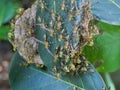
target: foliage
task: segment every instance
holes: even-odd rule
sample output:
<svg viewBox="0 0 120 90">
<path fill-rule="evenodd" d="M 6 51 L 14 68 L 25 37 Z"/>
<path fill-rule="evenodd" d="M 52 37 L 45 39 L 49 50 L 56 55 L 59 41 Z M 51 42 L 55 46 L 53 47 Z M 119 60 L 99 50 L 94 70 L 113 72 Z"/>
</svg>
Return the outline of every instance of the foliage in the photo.
<svg viewBox="0 0 120 90">
<path fill-rule="evenodd" d="M 4 1 L 0 2 L 0 27 L 3 23 L 7 22 L 13 17 L 16 10 L 18 6 L 18 4 L 14 3 L 10 0 L 2 0 Z"/>
<path fill-rule="evenodd" d="M 81 51 L 84 46 L 85 43 L 88 43 L 89 38 L 87 39 L 83 36 L 82 35 L 85 34 L 84 29 L 85 31 L 84 27 L 87 28 L 89 23 L 91 19 L 91 14 L 89 8 L 89 3 L 85 2 L 83 4 L 83 14 L 86 16 L 83 16 L 82 24 L 84 24 L 84 25 L 80 27 L 83 27 L 83 31 L 81 36 L 80 38 L 79 36 L 81 34 L 78 30 L 82 29 L 78 29 L 80 25 L 79 24 L 80 23 L 79 16 L 81 16 L 78 8 L 79 4 L 79 0 L 75 2 L 62 1 L 62 0 L 58 1 L 50 0 L 44 0 L 46 1 L 41 1 L 37 3 L 36 25 L 36 31 L 37 35 L 36 36 L 39 40 L 39 42 L 44 42 L 39 44 L 38 50 L 39 54 L 45 65 L 45 66 L 48 70 L 49 71 L 43 70 L 45 71 L 35 69 L 31 66 L 26 69 L 22 66 L 17 65 L 16 60 L 20 60 L 19 59 L 22 61 L 19 55 L 17 53 L 14 57 L 11 66 L 9 74 L 10 79 L 10 83 L 12 87 L 13 90 L 17 89 L 21 87 L 25 89 L 27 89 L 24 85 L 23 87 L 26 77 L 26 72 L 34 76 L 35 73 L 37 80 L 41 77 L 43 77 L 43 81 L 42 87 L 40 87 L 35 83 L 37 85 L 35 89 L 40 89 L 44 88 L 44 90 L 50 89 L 52 90 L 56 90 L 54 89 L 60 90 L 64 88 L 73 89 L 73 87 L 79 90 L 86 89 L 86 90 L 91 89 L 95 89 L 100 90 L 106 87 L 101 77 L 96 71 L 92 65 L 86 59 L 82 54 L 80 51 Z M 78 45 L 78 49 L 76 51 L 71 49 L 70 46 L 68 46 L 72 44 L 76 44 Z M 29 85 L 26 86 L 32 88 L 29 80 L 25 82 Z M 76 32 L 79 32 L 77 34 L 73 35 L 73 30 L 76 30 L 76 29 L 73 28 L 77 28 Z M 20 76 L 16 78 L 16 74 L 18 74 L 18 68 L 20 69 L 19 74 L 20 72 Z M 51 84 L 52 83 L 56 82 L 57 80 L 58 84 L 55 88 L 55 84 Z M 36 82 L 42 86 L 41 85 L 41 80 Z M 66 86 L 64 87 L 59 88 L 59 84 L 61 86 L 64 85 Z M 34 83 L 35 78 L 30 78 Z M 52 82 L 48 82 L 47 83 L 46 78 L 51 81 Z M 24 82 L 19 83 L 20 78 Z M 43 87 L 44 85 L 43 84 L 48 85 L 48 87 Z M 75 36 L 75 35 L 78 35 L 77 40 Z M 64 4 L 67 4 L 67 7 L 64 6 Z M 91 34 L 93 34 L 91 29 L 90 35 Z M 72 48 L 76 48 L 77 46 L 76 47 L 72 46 L 71 45 Z M 24 79 L 22 75 L 22 73 L 25 77 Z M 51 72 L 53 76 L 51 78 Z M 78 22 L 78 27 L 77 24 L 77 23 L 74 22 Z M 33 70 L 29 69 L 31 68 L 35 70 Z M 40 77 L 37 77 L 37 73 L 38 75 Z M 96 83 L 99 81 L 99 84 Z M 50 87 L 49 88 L 49 83 L 50 85 Z M 68 57 L 68 59 L 65 58 Z M 67 45 L 65 44 L 68 43 Z"/>
<path fill-rule="evenodd" d="M 100 21 L 105 22 L 109 24 L 116 25 L 120 25 L 120 12 L 119 14 L 120 6 L 120 0 L 92 0 L 93 2 L 92 8 L 91 8 L 96 19 Z"/>
<path fill-rule="evenodd" d="M 8 39 L 7 35 L 9 34 L 7 34 L 10 28 L 8 27 L 10 26 L 1 26 L 0 29 L 0 40 L 5 39 L 5 40 Z"/>
<path fill-rule="evenodd" d="M 94 43 L 95 43 L 93 47 L 86 47 L 84 51 L 85 51 L 86 58 L 87 56 L 88 58 L 88 59 L 94 63 L 95 63 L 95 61 L 102 63 L 103 64 L 99 66 L 101 67 L 98 67 L 98 70 L 102 72 L 112 72 L 118 70 L 120 67 L 120 62 L 119 58 L 120 60 L 119 54 L 120 54 L 119 50 L 120 52 L 119 45 L 120 45 L 119 40 L 120 36 L 119 32 L 120 32 L 119 30 L 120 26 L 114 26 L 116 25 L 120 25 L 120 17 L 119 19 L 120 13 L 119 14 L 120 6 L 120 1 L 118 0 L 93 0 L 93 5 L 91 9 L 92 9 L 94 15 L 97 20 L 101 21 L 103 21 L 98 23 L 98 26 L 100 29 L 101 34 L 100 35 L 95 37 Z M 106 23 L 102 23 L 102 22 L 106 22 Z M 107 22 L 109 24 L 106 24 Z M 113 64 L 114 62 L 114 66 Z"/>
<path fill-rule="evenodd" d="M 116 90 L 116 89 L 113 82 L 109 73 L 105 73 L 104 76 L 105 74 L 106 86 L 107 84 L 109 88 L 110 87 L 111 90 Z"/>
<path fill-rule="evenodd" d="M 120 51 L 120 47 L 119 49 L 120 44 L 119 39 L 120 41 L 120 26 L 108 25 L 110 24 L 102 23 L 98 23 L 98 25 L 100 29 L 100 30 L 102 33 L 100 35 L 96 36 L 94 41 L 95 43 L 93 47 L 86 47 L 85 50 L 85 54 L 88 58 L 90 60 L 93 62 L 98 61 L 102 63 L 103 64 L 99 66 L 98 69 L 99 71 L 104 72 L 111 72 L 119 69 L 120 67 L 120 55 L 119 57 Z"/>
<path fill-rule="evenodd" d="M 9 23 L 7 22 L 10 22 L 10 20 L 14 15 L 19 5 L 16 3 L 15 3 L 11 0 L 4 0 L 0 2 L 0 40 L 5 39 L 5 40 L 8 39 L 7 34 L 10 28 L 9 29 Z M 8 25 L 2 25 L 6 23 L 7 23 L 8 23 Z"/>
<path fill-rule="evenodd" d="M 83 72 L 77 73 L 78 75 L 69 76 L 69 75 L 66 71 L 65 75 L 61 75 L 61 73 L 59 70 L 56 72 L 52 71 L 55 65 L 58 68 L 56 69 L 63 68 L 63 72 L 64 70 L 63 66 L 67 66 L 71 63 L 63 64 L 62 63 L 63 67 L 58 63 L 61 63 L 63 59 L 57 59 L 58 61 L 55 60 L 56 48 L 57 46 L 61 48 L 58 49 L 57 47 L 58 52 L 57 51 L 58 54 L 64 44 L 64 40 L 62 43 L 61 41 L 63 37 L 59 37 L 61 33 L 61 31 L 55 31 L 55 35 L 49 34 L 51 33 L 46 31 L 49 31 L 50 27 L 55 28 L 53 29 L 59 28 L 57 25 L 59 20 L 61 21 L 63 20 L 64 24 L 60 24 L 60 26 L 65 27 L 62 29 L 66 29 L 67 32 L 63 32 L 63 36 L 67 38 L 66 34 L 72 35 L 70 34 L 74 31 L 72 31 L 73 25 L 71 21 L 69 21 L 69 10 L 71 7 L 70 3 L 68 3 L 67 7 L 66 7 L 62 6 L 62 10 L 60 9 L 61 5 L 64 0 L 54 1 L 56 0 L 46 0 L 42 1 L 42 0 L 37 4 L 42 8 L 37 8 L 36 24 L 37 22 L 36 31 L 37 35 L 35 36 L 43 43 L 40 43 L 38 48 L 38 52 L 47 68 L 43 69 L 38 69 L 32 65 L 26 68 L 20 65 L 19 64 L 25 61 L 20 57 L 18 53 L 15 54 L 11 63 L 10 71 L 9 73 L 10 83 L 13 90 L 25 90 L 30 90 L 37 89 L 35 90 L 41 89 L 48 90 L 61 90 L 65 89 L 72 90 L 74 87 L 78 90 L 83 90 L 81 89 L 90 90 L 100 90 L 106 88 L 106 87 L 102 79 L 99 74 L 95 71 L 94 67 L 89 63 L 90 67 L 94 72 L 90 73 L 88 69 L 87 68 L 88 72 Z M 102 72 L 109 72 L 114 71 L 120 68 L 119 63 L 120 65 L 119 54 L 120 52 L 119 47 L 120 43 L 116 40 L 119 40 L 120 33 L 119 28 L 120 26 L 113 26 L 116 25 L 120 25 L 120 21 L 119 18 L 120 14 L 118 13 L 120 8 L 120 2 L 117 0 L 116 1 L 110 0 L 93 0 L 91 9 L 93 13 L 95 20 L 96 18 L 99 22 L 97 24 L 100 30 L 101 34 L 97 36 L 94 37 L 94 46 L 86 46 L 84 49 L 84 54 L 87 58 L 90 61 L 94 63 L 95 62 L 99 62 L 102 64 L 97 69 Z M 82 17 L 81 19 L 81 14 L 79 11 L 79 16 L 77 17 L 77 21 L 79 22 L 84 18 Z M 55 21 L 54 25 L 50 22 L 51 18 L 52 18 L 54 22 L 54 18 L 58 18 L 58 21 Z M 82 0 L 76 0 L 77 4 L 81 4 Z M 71 38 L 76 44 L 75 38 L 74 36 L 71 36 Z M 59 18 L 60 13 L 63 16 L 64 20 L 60 17 Z M 64 9 L 65 9 L 67 8 L 67 15 L 66 13 Z M 19 72 L 19 76 L 17 76 L 18 74 Z M 74 65 L 77 66 L 78 64 Z M 58 76 L 58 78 L 55 77 Z M 70 0 L 73 1 L 75 0 Z M 112 25 L 109 24 L 114 24 Z M 62 55 L 64 54 L 59 54 Z"/>
<path fill-rule="evenodd" d="M 66 75 L 60 78 L 57 78 L 53 75 L 49 73 L 52 72 L 46 69 L 45 70 L 37 68 L 36 69 L 33 65 L 26 67 L 22 66 L 24 62 L 24 59 L 16 52 L 13 57 L 10 67 L 9 77 L 10 79 L 10 84 L 12 88 L 12 90 L 43 90 L 65 90 L 63 89 L 70 90 L 75 90 L 73 89 L 82 90 L 103 90 L 101 89 L 105 87 L 105 85 L 102 80 L 100 75 L 95 71 L 94 73 L 83 73 L 74 77 L 75 76 Z M 91 67 L 93 68 L 92 65 Z"/>
</svg>

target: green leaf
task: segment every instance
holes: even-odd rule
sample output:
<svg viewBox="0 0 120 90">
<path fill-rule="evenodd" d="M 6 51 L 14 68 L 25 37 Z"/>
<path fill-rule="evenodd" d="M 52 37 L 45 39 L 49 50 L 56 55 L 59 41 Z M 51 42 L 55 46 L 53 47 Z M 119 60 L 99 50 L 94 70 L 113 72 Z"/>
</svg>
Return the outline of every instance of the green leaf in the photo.
<svg viewBox="0 0 120 90">
<path fill-rule="evenodd" d="M 2 0 L 0 3 L 0 26 L 4 23 L 10 20 L 13 16 L 15 12 L 18 7 L 18 4 L 14 3 L 10 0 Z"/>
<path fill-rule="evenodd" d="M 8 32 L 10 28 L 8 27 L 10 26 L 1 26 L 0 29 L 0 40 L 3 39 L 8 39 Z"/>
<path fill-rule="evenodd" d="M 98 70 L 102 72 L 112 72 L 116 70 L 120 69 L 120 26 L 115 26 L 104 23 L 99 23 L 99 28 L 104 32 L 100 35 L 95 37 L 95 45 L 92 47 L 86 47 L 84 51 L 85 51 L 86 57 L 93 62 L 95 61 L 100 62 L 103 64 L 99 66 L 101 67 L 98 67 Z"/>
<path fill-rule="evenodd" d="M 17 51 L 14 56 L 10 65 L 9 76 L 10 83 L 11 87 L 12 90 L 73 90 L 73 88 L 77 88 L 74 90 L 102 90 L 102 88 L 105 88 L 105 85 L 100 75 L 96 71 L 92 73 L 87 73 L 89 72 L 84 73 L 80 73 L 79 75 L 74 76 L 64 75 L 66 76 L 61 76 L 61 79 L 57 79 L 56 77 L 51 74 L 50 75 L 50 71 L 39 69 L 36 68 L 31 65 L 29 67 L 25 67 L 21 65 L 22 63 L 23 65 L 24 61 L 21 56 L 20 57 Z M 94 69 L 92 66 L 90 67 Z"/>
<path fill-rule="evenodd" d="M 120 0 L 93 0 L 93 4 L 91 10 L 92 8 L 93 14 L 96 16 L 94 17 L 101 21 L 104 22 L 115 25 L 120 25 Z"/>
<path fill-rule="evenodd" d="M 52 37 L 51 37 L 49 32 L 45 32 L 47 31 L 43 29 L 38 25 L 37 25 L 36 29 L 37 35 L 36 35 L 39 40 L 43 42 L 45 41 L 44 38 L 45 33 L 46 35 L 48 40 L 46 40 L 50 43 L 51 41 L 51 44 L 48 45 L 50 46 L 47 50 L 42 43 L 41 45 L 40 43 L 39 48 L 39 54 L 41 57 L 45 65 L 50 68 L 54 68 L 53 67 L 55 63 L 54 60 L 54 56 L 52 56 L 49 52 L 49 51 L 54 55 L 56 54 L 56 49 L 55 51 L 56 47 L 64 46 L 63 45 L 64 42 L 62 42 L 64 41 L 60 42 L 58 40 L 60 33 L 62 36 L 61 31 L 63 30 L 58 30 L 58 32 L 57 33 L 54 31 L 54 36 Z M 60 15 L 64 18 L 65 18 L 64 20 L 64 24 L 63 25 L 65 30 L 66 28 L 66 32 L 64 32 L 64 34 L 68 35 L 66 34 L 71 35 L 72 33 L 72 23 L 68 20 L 67 16 L 68 17 L 67 13 L 64 11 L 60 9 L 62 2 L 62 0 L 57 1 L 53 0 L 45 0 L 45 2 L 47 5 L 46 9 L 41 9 L 39 5 L 38 6 L 37 11 L 37 15 L 36 15 L 38 19 L 40 16 L 41 20 L 44 20 L 44 23 L 49 26 L 50 21 L 52 21 L 51 14 L 52 11 L 56 12 L 55 15 L 55 17 L 59 17 L 57 16 Z M 68 3 L 67 8 L 71 8 L 70 7 L 69 1 L 66 1 L 67 5 Z M 37 24 L 38 24 L 42 23 L 39 20 L 39 19 L 36 20 Z M 55 24 L 53 28 L 57 30 L 55 27 L 56 27 Z M 46 56 L 46 57 L 44 56 L 45 54 Z M 41 0 L 37 0 L 39 1 Z M 78 1 L 80 0 L 76 0 Z M 39 3 L 40 5 L 40 2 Z M 56 33 L 56 35 L 55 34 Z"/>
</svg>

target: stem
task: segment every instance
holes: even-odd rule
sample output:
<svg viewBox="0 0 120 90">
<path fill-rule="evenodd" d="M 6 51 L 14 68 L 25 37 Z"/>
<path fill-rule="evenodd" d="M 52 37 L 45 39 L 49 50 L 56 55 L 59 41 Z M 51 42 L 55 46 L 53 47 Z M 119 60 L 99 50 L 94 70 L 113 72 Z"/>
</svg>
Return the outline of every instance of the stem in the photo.
<svg viewBox="0 0 120 90">
<path fill-rule="evenodd" d="M 109 73 L 104 73 L 105 79 L 107 85 L 110 89 L 111 90 L 116 90 L 115 87 L 115 86 Z"/>
</svg>

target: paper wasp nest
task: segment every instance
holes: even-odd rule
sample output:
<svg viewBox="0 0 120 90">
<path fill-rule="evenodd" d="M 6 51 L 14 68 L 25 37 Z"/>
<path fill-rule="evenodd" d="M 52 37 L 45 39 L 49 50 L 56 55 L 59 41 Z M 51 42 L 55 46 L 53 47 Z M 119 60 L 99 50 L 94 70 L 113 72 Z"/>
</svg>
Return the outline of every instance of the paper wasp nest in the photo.
<svg viewBox="0 0 120 90">
<path fill-rule="evenodd" d="M 18 51 L 21 56 L 29 63 L 34 63 L 43 64 L 43 63 L 39 55 L 38 54 L 37 48 L 38 50 L 38 44 L 35 37 L 35 32 L 36 16 L 36 5 L 34 5 L 30 8 L 29 8 L 23 12 L 23 15 L 22 15 L 16 20 L 14 30 L 14 45 Z"/>
</svg>

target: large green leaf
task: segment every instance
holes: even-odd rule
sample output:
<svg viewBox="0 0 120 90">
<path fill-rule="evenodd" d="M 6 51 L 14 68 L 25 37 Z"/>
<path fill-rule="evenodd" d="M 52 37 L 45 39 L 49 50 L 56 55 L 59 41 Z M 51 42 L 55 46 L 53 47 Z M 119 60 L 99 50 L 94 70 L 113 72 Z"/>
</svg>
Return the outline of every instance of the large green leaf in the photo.
<svg viewBox="0 0 120 90">
<path fill-rule="evenodd" d="M 73 22 L 70 21 L 68 17 L 68 15 L 70 12 L 63 10 L 60 9 L 63 0 L 56 1 L 54 0 L 44 0 L 46 7 L 45 5 L 45 9 L 40 8 L 41 2 L 41 0 L 37 0 L 39 1 L 38 4 L 36 18 L 37 18 L 36 21 L 37 24 L 45 24 L 49 30 L 50 28 L 51 30 L 50 23 L 52 20 L 53 22 L 52 22 L 53 24 L 52 29 L 54 29 L 54 33 L 53 37 L 50 36 L 50 32 L 47 31 L 40 27 L 40 25 L 37 25 L 36 28 L 37 35 L 36 36 L 39 40 L 43 42 L 47 41 L 49 43 L 49 47 L 50 48 L 46 49 L 43 44 L 40 44 L 38 50 L 39 48 L 39 54 L 41 57 L 45 65 L 50 68 L 53 68 L 55 63 L 54 61 L 54 57 L 56 54 L 56 47 L 60 47 L 64 46 L 64 41 L 59 41 L 58 38 L 59 40 L 59 35 L 61 35 L 63 36 L 61 37 L 66 38 L 68 34 L 70 37 L 71 35 L 71 37 L 74 41 L 74 37 L 72 35 L 72 30 L 74 26 Z M 53 10 L 55 14 L 54 18 L 55 17 L 56 18 L 60 16 L 60 14 L 62 19 L 61 22 L 62 25 L 59 25 L 62 27 L 61 30 L 57 30 L 56 28 L 56 24 L 55 23 L 59 23 L 57 21 L 57 19 L 54 24 L 54 19 L 53 21 L 52 19 L 52 14 Z M 66 5 L 66 10 L 69 9 L 71 9 L 71 6 L 70 1 L 65 1 Z M 48 36 L 47 37 L 47 40 L 44 39 L 44 35 Z M 79 1 L 81 0 L 76 0 L 76 3 L 79 4 Z M 65 31 L 63 33 L 61 32 L 64 28 Z M 79 21 L 77 18 L 76 21 L 74 22 L 79 22 Z M 53 55 L 53 56 L 49 53 L 50 51 Z M 74 16 L 76 19 L 77 17 L 78 16 Z M 41 20 L 41 21 L 38 19 L 39 17 Z M 65 34 L 66 35 L 63 35 L 61 34 Z M 71 15 L 73 15 L 72 13 Z M 42 21 L 44 22 L 41 22 Z"/>
<path fill-rule="evenodd" d="M 93 13 L 98 20 L 111 24 L 116 25 L 120 25 L 120 0 L 93 0 L 93 2 L 92 9 Z"/>
<path fill-rule="evenodd" d="M 86 55 L 89 59 L 90 60 L 93 62 L 96 61 L 103 63 L 98 69 L 99 71 L 104 72 L 110 72 L 114 71 L 118 69 L 120 69 L 120 26 L 115 26 L 103 23 L 99 23 L 99 25 L 100 29 L 104 32 L 100 35 L 95 37 L 95 45 L 92 47 L 86 47 L 85 49 L 85 53 Z"/>
<path fill-rule="evenodd" d="M 4 23 L 11 19 L 13 16 L 18 6 L 19 5 L 12 2 L 14 1 L 10 0 L 2 0 L 0 3 L 0 26 Z"/>
<path fill-rule="evenodd" d="M 11 88 L 13 90 L 73 90 L 74 86 L 76 89 L 74 90 L 102 90 L 102 88 L 105 88 L 105 85 L 101 77 L 96 71 L 92 73 L 87 73 L 89 72 L 83 73 L 78 74 L 80 75 L 72 76 L 67 75 L 60 77 L 63 79 L 58 79 L 54 76 L 48 73 L 51 71 L 46 72 L 48 71 L 46 70 L 47 71 L 40 69 L 38 69 L 31 65 L 32 66 L 26 67 L 22 66 L 21 64 L 25 63 L 24 62 L 24 61 L 21 56 L 20 57 L 18 53 L 15 53 L 15 54 L 10 65 L 9 77 Z M 91 68 L 95 69 L 92 67 L 91 67 Z"/>
<path fill-rule="evenodd" d="M 8 37 L 7 34 L 8 36 L 9 26 L 1 26 L 0 29 L 0 40 L 3 39 L 8 39 Z"/>
</svg>

